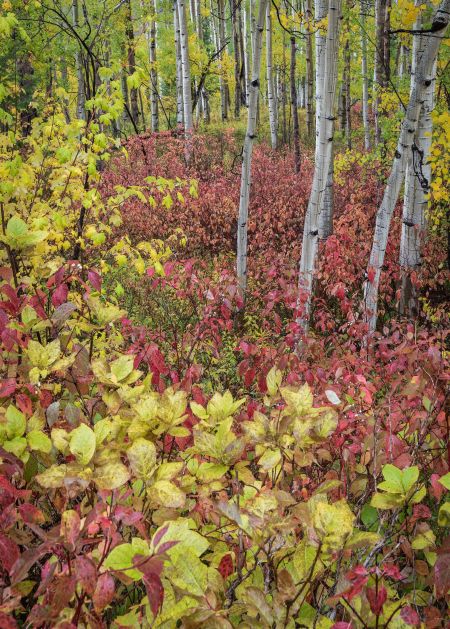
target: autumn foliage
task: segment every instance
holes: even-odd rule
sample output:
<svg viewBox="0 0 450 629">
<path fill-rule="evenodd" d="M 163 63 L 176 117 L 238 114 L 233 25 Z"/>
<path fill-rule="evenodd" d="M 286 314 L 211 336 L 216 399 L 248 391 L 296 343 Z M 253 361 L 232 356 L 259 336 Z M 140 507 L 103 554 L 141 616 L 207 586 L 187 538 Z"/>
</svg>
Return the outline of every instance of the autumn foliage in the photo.
<svg viewBox="0 0 450 629">
<path fill-rule="evenodd" d="M 126 155 L 116 153 L 101 178 L 92 167 L 90 194 L 83 192 L 85 167 L 106 150 L 95 131 L 80 154 L 76 132 L 68 135 L 61 117 L 53 143 L 38 120 L 16 163 L 5 150 L 0 167 L 14 185 L 1 187 L 3 216 L 0 319 L 2 384 L 0 390 L 0 627 L 209 627 L 379 627 L 444 626 L 450 569 L 448 418 L 445 411 L 448 370 L 444 326 L 410 325 L 392 316 L 395 307 L 396 251 L 391 243 L 383 286 L 384 330 L 367 346 L 358 314 L 362 270 L 369 246 L 363 235 L 372 228 L 378 177 L 354 165 L 336 191 L 336 233 L 326 243 L 318 280 L 313 334 L 298 347 L 296 270 L 299 236 L 312 168 L 305 157 L 302 175 L 293 175 L 291 153 L 273 154 L 263 144 L 255 150 L 250 234 L 251 274 L 245 311 L 236 285 L 233 258 L 238 175 L 236 145 L 231 135 L 195 139 L 194 160 L 186 170 L 180 139 L 169 134 L 130 139 Z M 44 162 L 51 186 L 42 188 L 33 162 L 44 137 L 48 139 Z M 81 234 L 78 228 L 80 207 L 87 209 Z M 57 214 L 63 198 L 67 212 Z M 62 137 L 69 153 L 60 152 Z"/>
</svg>

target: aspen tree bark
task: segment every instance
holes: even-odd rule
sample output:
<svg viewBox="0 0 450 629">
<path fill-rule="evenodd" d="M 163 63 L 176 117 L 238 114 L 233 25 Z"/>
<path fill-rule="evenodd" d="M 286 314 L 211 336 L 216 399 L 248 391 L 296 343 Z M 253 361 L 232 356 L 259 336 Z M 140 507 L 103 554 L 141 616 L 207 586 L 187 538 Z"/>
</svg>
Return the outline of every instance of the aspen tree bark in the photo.
<svg viewBox="0 0 450 629">
<path fill-rule="evenodd" d="M 183 125 L 184 121 L 183 83 L 182 63 L 181 54 L 180 29 L 177 0 L 174 0 L 173 8 L 174 22 L 174 38 L 176 62 L 176 86 L 177 106 L 176 115 L 177 125 Z"/>
<path fill-rule="evenodd" d="M 75 54 L 75 64 L 77 79 L 77 90 L 76 113 L 76 117 L 83 120 L 86 118 L 85 105 L 85 86 L 82 54 L 77 43 L 77 50 Z M 73 28 L 77 31 L 79 28 L 79 7 L 78 0 L 72 0 L 72 20 Z"/>
<path fill-rule="evenodd" d="M 296 44 L 295 37 L 291 36 L 291 51 L 290 74 L 290 86 L 291 104 L 293 127 L 294 160 L 294 168 L 296 173 L 300 173 L 301 158 L 300 149 L 299 126 L 296 81 Z"/>
<path fill-rule="evenodd" d="M 125 31 L 127 43 L 127 52 L 128 74 L 130 76 L 136 71 L 135 50 L 135 43 L 133 23 L 132 19 L 131 0 L 127 0 L 126 5 L 126 18 Z M 131 116 L 137 128 L 139 124 L 138 89 L 132 87 L 129 92 Z"/>
<path fill-rule="evenodd" d="M 245 67 L 245 81 L 246 97 L 246 101 L 247 107 L 249 102 L 250 74 L 250 62 L 251 38 L 250 29 L 249 25 L 250 17 L 248 5 L 244 0 L 243 7 L 243 31 L 244 29 L 243 37 L 244 53 Z"/>
<path fill-rule="evenodd" d="M 244 140 L 239 209 L 237 236 L 237 277 L 241 295 L 244 300 L 247 284 L 247 250 L 248 214 L 251 179 L 251 159 L 256 130 L 257 109 L 260 83 L 260 77 L 263 31 L 267 4 L 267 0 L 260 0 L 255 32 L 249 100 L 246 135 Z"/>
<path fill-rule="evenodd" d="M 309 138 L 312 138 L 314 129 L 314 112 L 313 101 L 314 79 L 313 56 L 312 35 L 310 25 L 313 17 L 311 5 L 311 0 L 306 0 L 307 27 L 306 42 L 306 87 L 307 85 L 306 94 L 306 119 L 307 133 Z"/>
<path fill-rule="evenodd" d="M 235 84 L 235 95 L 234 112 L 235 118 L 239 118 L 242 99 L 241 71 L 240 46 L 239 28 L 238 21 L 238 0 L 230 0 L 230 8 L 232 21 L 233 41 L 235 64 L 234 68 Z"/>
<path fill-rule="evenodd" d="M 377 144 L 381 141 L 380 110 L 380 90 L 386 87 L 390 78 L 389 66 L 390 62 L 389 53 L 389 16 L 390 0 L 375 0 L 376 43 L 374 70 L 374 108 L 375 130 L 375 143 Z"/>
<path fill-rule="evenodd" d="M 350 151 L 352 147 L 351 134 L 351 91 L 350 87 L 351 83 L 351 57 L 349 39 L 347 36 L 344 52 L 345 70 L 345 81 L 344 85 L 345 95 L 345 134 L 347 143 L 347 147 Z"/>
<path fill-rule="evenodd" d="M 156 63 L 156 19 L 157 11 L 156 0 L 151 0 L 151 12 L 152 10 L 149 34 L 149 43 L 150 77 L 150 94 L 151 116 L 151 128 L 152 132 L 157 132 L 159 129 L 158 95 L 158 77 Z"/>
<path fill-rule="evenodd" d="M 193 128 L 192 103 L 191 82 L 188 35 L 185 0 L 177 0 L 178 16 L 180 31 L 181 63 L 182 71 L 183 105 L 184 128 L 186 137 L 189 143 Z M 187 144 L 186 155 L 189 158 L 190 149 Z"/>
<path fill-rule="evenodd" d="M 443 0 L 434 15 L 429 35 L 426 39 L 423 52 L 418 63 L 412 81 L 409 101 L 401 127 L 393 164 L 380 207 L 377 213 L 373 243 L 368 266 L 367 277 L 364 287 L 364 300 L 363 304 L 365 319 L 368 325 L 368 334 L 373 333 L 376 327 L 378 294 L 381 273 L 388 239 L 390 223 L 404 177 L 407 162 L 410 155 L 413 139 L 417 129 L 419 114 L 425 99 L 426 89 L 432 82 L 432 74 L 439 47 L 448 25 L 450 14 L 450 0 Z"/>
<path fill-rule="evenodd" d="M 368 110 L 369 106 L 368 85 L 367 53 L 366 15 L 367 9 L 367 4 L 365 0 L 360 0 L 360 13 L 361 35 L 361 60 L 362 82 L 362 113 L 364 133 L 364 142 L 365 150 L 370 150 L 371 143 L 370 140 L 370 130 Z"/>
<path fill-rule="evenodd" d="M 328 27 L 325 42 L 321 41 L 324 35 L 316 33 L 317 66 L 316 75 L 318 79 L 318 85 L 315 92 L 320 95 L 318 106 L 316 141 L 316 157 L 312 188 L 305 218 L 299 274 L 299 294 L 298 307 L 302 310 L 297 320 L 305 334 L 308 329 L 311 307 L 313 280 L 318 250 L 320 216 L 323 209 L 324 196 L 332 157 L 333 119 L 333 114 L 336 86 L 340 12 L 341 12 L 341 0 L 330 0 L 328 12 Z M 324 2 L 320 0 L 317 6 L 317 11 L 319 15 L 324 11 Z"/>
<path fill-rule="evenodd" d="M 410 154 L 406 165 L 404 199 L 399 261 L 401 268 L 401 292 L 399 306 L 400 314 L 412 317 L 417 315 L 419 310 L 418 297 L 412 278 L 412 273 L 420 268 L 421 262 L 421 242 L 426 223 L 426 213 L 431 176 L 431 166 L 429 162 L 432 134 L 432 113 L 434 106 L 434 95 L 436 71 L 436 64 L 434 64 L 429 85 L 425 86 L 422 107 L 421 105 L 417 131 L 414 140 L 413 150 Z M 413 58 L 411 68 L 411 87 L 413 84 L 419 61 L 424 51 L 426 35 L 414 36 L 413 45 Z M 414 29 L 418 30 L 422 27 L 420 18 L 416 23 Z"/>
<path fill-rule="evenodd" d="M 277 110 L 274 94 L 274 87 L 272 63 L 272 32 L 271 9 L 271 4 L 267 2 L 266 17 L 266 52 L 267 92 L 268 100 L 269 120 L 272 150 L 277 148 L 277 123 L 276 116 Z"/>
<path fill-rule="evenodd" d="M 223 72 L 223 68 L 220 60 L 219 62 L 220 75 L 219 77 L 221 104 L 221 111 L 222 121 L 227 120 L 228 116 L 228 87 L 226 78 Z M 225 25 L 224 0 L 218 0 L 218 49 L 222 51 L 218 60 L 222 59 L 223 51 L 225 44 Z"/>
</svg>

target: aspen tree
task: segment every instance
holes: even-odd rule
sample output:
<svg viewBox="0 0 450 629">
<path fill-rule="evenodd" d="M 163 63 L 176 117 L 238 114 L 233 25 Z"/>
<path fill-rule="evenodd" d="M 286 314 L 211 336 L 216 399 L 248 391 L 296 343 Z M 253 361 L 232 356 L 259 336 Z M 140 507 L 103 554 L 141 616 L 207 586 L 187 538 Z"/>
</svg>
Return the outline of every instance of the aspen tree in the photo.
<svg viewBox="0 0 450 629">
<path fill-rule="evenodd" d="M 150 93 L 151 115 L 151 128 L 152 132 L 157 132 L 159 128 L 158 95 L 158 77 L 156 63 L 156 15 L 157 13 L 156 0 L 151 0 L 151 18 L 149 34 L 149 49 L 150 71 Z"/>
<path fill-rule="evenodd" d="M 186 13 L 185 0 L 177 0 L 178 16 L 180 31 L 181 64 L 182 72 L 183 113 L 185 134 L 189 144 L 189 142 L 193 127 L 192 104 L 191 81 L 189 51 L 189 43 Z M 189 158 L 190 149 L 187 144 L 186 157 Z"/>
<path fill-rule="evenodd" d="M 370 150 L 370 129 L 368 111 L 369 106 L 368 87 L 367 51 L 366 15 L 367 9 L 367 5 L 366 0 L 360 0 L 360 17 L 361 39 L 361 61 L 362 83 L 362 114 L 364 133 L 364 145 L 366 150 Z"/>
<path fill-rule="evenodd" d="M 317 79 L 316 92 L 319 97 L 317 104 L 316 123 L 316 141 L 315 164 L 312 188 L 305 218 L 299 274 L 299 299 L 298 303 L 301 313 L 298 318 L 298 322 L 306 334 L 308 329 L 311 306 L 313 279 L 318 250 L 320 215 L 323 209 L 324 196 L 332 158 L 333 114 L 336 86 L 340 12 L 341 12 L 341 0 L 330 0 L 328 11 L 328 25 L 326 37 L 321 33 L 316 33 L 316 54 L 317 64 L 316 75 Z M 318 1 L 316 19 L 323 19 L 326 14 L 326 3 L 322 0 Z"/>
<path fill-rule="evenodd" d="M 406 166 L 404 199 L 399 261 L 401 268 L 401 293 L 399 305 L 400 314 L 412 316 L 418 313 L 418 297 L 410 274 L 419 269 L 421 262 L 421 241 L 426 225 L 426 210 L 428 202 L 427 194 L 429 190 L 431 177 L 431 167 L 429 160 L 432 136 L 432 111 L 434 107 L 434 96 L 436 69 L 434 64 L 429 83 L 424 90 L 423 101 L 421 106 L 417 130 L 414 140 L 413 149 L 409 154 Z M 419 61 L 423 53 L 427 35 L 414 36 L 411 69 L 411 88 L 412 88 Z M 413 29 L 421 30 L 421 20 L 420 15 Z"/>
<path fill-rule="evenodd" d="M 364 284 L 364 297 L 363 306 L 365 319 L 368 325 L 368 334 L 375 331 L 377 319 L 377 308 L 379 285 L 389 233 L 390 223 L 404 177 L 407 162 L 409 158 L 413 141 L 417 128 L 420 111 L 425 99 L 426 90 L 432 82 L 433 69 L 441 41 L 447 28 L 450 15 L 450 0 L 442 0 L 433 18 L 432 24 L 412 80 L 409 102 L 402 122 L 395 155 L 381 205 L 378 210 L 372 247 L 367 272 L 367 278 Z"/>
<path fill-rule="evenodd" d="M 182 63 L 181 54 L 180 29 L 177 0 L 174 0 L 173 7 L 174 29 L 175 56 L 176 62 L 176 84 L 177 106 L 176 115 L 177 125 L 183 125 L 184 121 L 183 83 Z"/>
<path fill-rule="evenodd" d="M 245 295 L 247 283 L 247 245 L 248 223 L 248 213 L 251 179 L 251 160 L 254 141 L 256 134 L 256 126 L 258 99 L 259 94 L 262 42 L 267 3 L 268 0 L 259 0 L 259 9 L 255 29 L 252 68 L 246 133 L 244 141 L 238 221 L 237 236 L 237 277 L 242 298 L 245 299 Z"/>
<path fill-rule="evenodd" d="M 135 49 L 135 41 L 133 23 L 131 4 L 131 0 L 127 0 L 125 5 L 126 9 L 126 14 L 125 31 L 127 43 L 127 54 L 128 76 L 132 76 L 136 70 Z M 136 129 L 139 124 L 138 90 L 134 87 L 131 87 L 129 91 L 130 105 L 130 111 L 133 125 Z"/>
<path fill-rule="evenodd" d="M 300 150 L 299 125 L 296 83 L 296 79 L 295 75 L 296 71 L 296 44 L 295 37 L 292 36 L 290 41 L 291 43 L 290 79 L 291 110 L 292 111 L 293 131 L 294 159 L 294 168 L 296 173 L 300 172 L 301 159 Z"/>
<path fill-rule="evenodd" d="M 274 89 L 273 71 L 272 66 L 272 30 L 271 9 L 271 5 L 268 1 L 266 12 L 266 74 L 269 117 L 271 144 L 273 149 L 277 149 L 277 121 L 276 117 L 277 109 L 275 98 Z"/>
<path fill-rule="evenodd" d="M 85 88 L 82 53 L 77 43 L 77 49 L 75 55 L 75 66 L 77 78 L 77 90 L 76 113 L 76 117 L 79 119 L 85 119 L 86 115 L 85 110 Z M 72 23 L 75 30 L 79 30 L 79 7 L 78 0 L 72 0 Z"/>
<path fill-rule="evenodd" d="M 306 4 L 307 29 L 306 36 L 306 119 L 307 133 L 309 138 L 312 138 L 314 129 L 314 112 L 313 101 L 314 79 L 313 56 L 313 52 L 311 26 L 312 17 L 311 0 L 305 0 Z"/>
</svg>

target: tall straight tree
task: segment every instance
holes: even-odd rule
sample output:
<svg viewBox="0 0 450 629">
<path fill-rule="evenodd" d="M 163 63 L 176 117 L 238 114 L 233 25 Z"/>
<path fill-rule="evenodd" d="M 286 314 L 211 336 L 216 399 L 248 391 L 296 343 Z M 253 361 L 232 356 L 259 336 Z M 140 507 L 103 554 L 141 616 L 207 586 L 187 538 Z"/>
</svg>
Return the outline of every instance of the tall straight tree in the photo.
<svg viewBox="0 0 450 629">
<path fill-rule="evenodd" d="M 85 87 L 83 67 L 83 55 L 77 41 L 77 47 L 75 55 L 75 66 L 77 78 L 77 90 L 76 113 L 76 117 L 79 119 L 85 119 Z M 74 31 L 78 31 L 79 27 L 79 7 L 78 0 L 72 0 L 72 23 Z"/>
<path fill-rule="evenodd" d="M 174 35 L 176 69 L 176 104 L 177 102 L 176 115 L 177 125 L 183 125 L 184 119 L 183 87 L 182 61 L 181 56 L 180 29 L 177 0 L 174 0 L 173 5 Z"/>
<path fill-rule="evenodd" d="M 313 103 L 314 77 L 312 36 L 311 27 L 313 15 L 311 5 L 311 0 L 304 0 L 306 5 L 306 75 L 306 119 L 307 133 L 309 138 L 312 138 L 314 129 L 314 125 L 313 114 L 314 116 Z"/>
<path fill-rule="evenodd" d="M 183 114 L 184 124 L 184 128 L 187 139 L 189 140 L 193 129 L 192 102 L 191 80 L 189 50 L 189 42 L 186 12 L 185 0 L 177 0 L 178 17 L 178 21 L 180 29 L 181 67 L 182 71 Z M 189 149 L 187 149 L 187 157 L 189 153 Z"/>
<path fill-rule="evenodd" d="M 403 211 L 399 261 L 401 268 L 401 291 L 399 309 L 401 314 L 413 316 L 418 313 L 418 297 L 412 277 L 412 273 L 419 270 L 421 263 L 421 242 L 426 224 L 426 211 L 431 178 L 431 166 L 429 161 L 433 126 L 431 115 L 434 107 L 434 98 L 436 67 L 436 63 L 432 70 L 429 84 L 425 86 L 416 135 L 414 139 L 413 150 L 409 153 L 406 167 Z M 414 36 L 411 69 L 411 88 L 414 83 L 414 79 L 420 59 L 423 54 L 427 35 Z M 414 28 L 418 32 L 422 27 L 420 14 Z"/>
<path fill-rule="evenodd" d="M 271 5 L 268 1 L 266 11 L 266 72 L 269 119 L 271 142 L 272 149 L 277 149 L 277 106 L 275 97 L 273 72 L 272 63 L 272 30 Z"/>
<path fill-rule="evenodd" d="M 370 150 L 370 131 L 368 110 L 369 108 L 368 83 L 367 52 L 366 15 L 368 11 L 367 0 L 360 0 L 360 17 L 361 39 L 361 61 L 362 83 L 362 113 L 364 132 L 364 144 L 366 150 Z"/>
<path fill-rule="evenodd" d="M 319 33 L 316 37 L 317 65 L 316 75 L 318 83 L 316 91 L 320 98 L 316 97 L 318 112 L 316 116 L 317 125 L 316 138 L 315 164 L 312 188 L 305 218 L 299 274 L 299 313 L 298 322 L 306 334 L 308 328 L 310 315 L 314 273 L 318 251 L 320 214 L 323 210 L 323 206 L 332 156 L 333 118 L 337 73 L 339 34 L 339 27 L 341 8 L 341 0 L 330 0 L 328 8 L 328 24 L 326 37 Z M 321 20 L 326 14 L 326 3 L 320 0 L 317 9 Z"/>
<path fill-rule="evenodd" d="M 267 4 L 268 0 L 259 0 L 259 8 L 255 27 L 253 53 L 247 124 L 246 134 L 244 139 L 239 208 L 237 232 L 237 276 L 241 295 L 244 300 L 247 284 L 247 248 L 248 226 L 248 212 L 250 195 L 252 150 L 256 133 L 256 127 L 260 78 L 263 31 Z"/>
<path fill-rule="evenodd" d="M 127 52 L 128 74 L 129 76 L 133 75 L 136 70 L 135 45 L 134 29 L 131 4 L 131 0 L 127 0 L 125 7 L 126 11 L 125 18 L 125 31 L 127 43 Z M 133 126 L 137 129 L 139 125 L 138 91 L 136 87 L 131 87 L 129 94 L 130 100 L 130 109 Z"/>
<path fill-rule="evenodd" d="M 152 132 L 157 132 L 159 129 L 159 123 L 158 100 L 159 96 L 158 91 L 158 77 L 156 63 L 156 17 L 157 13 L 156 0 L 151 0 L 151 17 L 148 43 L 149 47 L 150 73 L 150 93 L 151 115 L 151 128 Z"/>
<path fill-rule="evenodd" d="M 292 35 L 290 40 L 291 44 L 290 71 L 290 84 L 291 106 L 291 112 L 293 124 L 293 134 L 294 156 L 294 168 L 296 173 L 300 172 L 301 157 L 300 150 L 299 123 L 297 98 L 296 79 L 296 44 L 295 37 Z"/>
<path fill-rule="evenodd" d="M 367 279 L 364 285 L 364 301 L 363 306 L 369 334 L 376 329 L 379 284 L 384 260 L 392 216 L 404 178 L 406 166 L 410 155 L 414 137 L 416 133 L 420 111 L 425 99 L 426 91 L 432 81 L 433 70 L 440 44 L 447 29 L 450 16 L 450 0 L 442 0 L 434 15 L 424 47 L 413 76 L 408 105 L 402 122 L 394 159 L 381 204 L 377 213 L 374 237 L 367 272 Z"/>
</svg>

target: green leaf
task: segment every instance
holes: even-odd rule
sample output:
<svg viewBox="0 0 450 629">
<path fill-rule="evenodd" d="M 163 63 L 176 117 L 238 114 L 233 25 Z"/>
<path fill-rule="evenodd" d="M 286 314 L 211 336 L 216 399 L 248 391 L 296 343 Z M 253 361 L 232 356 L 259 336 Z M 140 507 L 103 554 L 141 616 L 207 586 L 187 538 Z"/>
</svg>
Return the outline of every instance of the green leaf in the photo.
<svg viewBox="0 0 450 629">
<path fill-rule="evenodd" d="M 141 478 L 144 480 L 148 480 L 151 476 L 153 474 L 156 463 L 156 448 L 152 442 L 143 438 L 137 438 L 127 450 L 127 456 L 130 463 L 131 471 L 137 478 Z"/>
<path fill-rule="evenodd" d="M 417 481 L 419 477 L 419 467 L 415 466 L 403 469 L 402 476 L 402 482 L 405 492 L 405 493 L 409 491 Z"/>
<path fill-rule="evenodd" d="M 393 465 L 391 464 L 384 465 L 382 470 L 385 480 L 389 482 L 392 486 L 397 488 L 397 491 L 394 493 L 404 493 L 404 488 L 402 480 L 403 476 L 402 471 Z"/>
<path fill-rule="evenodd" d="M 198 596 L 203 596 L 207 586 L 207 567 L 189 548 L 185 548 L 182 555 L 178 555 L 173 559 L 174 572 L 171 576 L 171 581 L 181 589 L 191 594 Z"/>
<path fill-rule="evenodd" d="M 61 487 L 63 486 L 67 470 L 67 466 L 65 464 L 61 465 L 53 465 L 42 473 L 37 475 L 36 478 L 37 482 L 43 487 L 48 489 L 52 488 L 52 489 Z"/>
<path fill-rule="evenodd" d="M 142 554 L 133 547 L 131 543 L 125 543 L 117 546 L 109 553 L 104 562 L 104 567 L 117 571 L 123 572 L 125 574 L 130 578 L 134 580 L 138 580 L 142 578 L 142 573 L 133 566 L 133 559 L 135 555 Z"/>
<path fill-rule="evenodd" d="M 6 412 L 6 417 L 7 421 L 6 426 L 6 432 L 9 439 L 13 439 L 16 437 L 22 437 L 25 432 L 26 428 L 26 420 L 25 415 L 14 406 L 10 404 Z"/>
<path fill-rule="evenodd" d="M 94 431 L 90 427 L 83 423 L 70 433 L 69 438 L 70 438 L 69 445 L 70 452 L 74 455 L 78 463 L 82 465 L 87 465 L 94 455 L 96 447 L 96 440 Z"/>
<path fill-rule="evenodd" d="M 24 458 L 22 457 L 27 447 L 27 440 L 23 437 L 16 437 L 12 439 L 3 443 L 4 450 L 13 454 L 19 458 Z"/>
<path fill-rule="evenodd" d="M 132 373 L 133 369 L 134 360 L 134 356 L 130 355 L 124 355 L 115 360 L 111 364 L 111 372 L 114 377 L 113 380 L 120 382 L 124 380 Z"/>
<path fill-rule="evenodd" d="M 361 520 L 366 527 L 370 529 L 377 526 L 379 518 L 377 509 L 369 504 L 365 504 L 362 508 L 361 513 Z"/>
<path fill-rule="evenodd" d="M 274 396 L 278 391 L 282 381 L 282 372 L 278 369 L 276 367 L 272 367 L 268 373 L 266 377 L 266 383 L 268 392 L 270 396 Z"/>
<path fill-rule="evenodd" d="M 281 453 L 279 449 L 267 449 L 259 459 L 258 462 L 259 465 L 263 470 L 268 471 L 272 469 L 281 462 Z"/>
<path fill-rule="evenodd" d="M 372 497 L 370 505 L 375 508 L 380 509 L 392 509 L 397 508 L 401 506 L 403 502 L 402 496 L 393 494 L 381 493 L 377 493 Z"/>
<path fill-rule="evenodd" d="M 108 464 L 96 467 L 95 472 L 94 481 L 98 488 L 102 490 L 112 490 L 124 485 L 129 480 L 130 476 L 129 472 L 125 465 L 120 462 L 114 462 Z"/>
<path fill-rule="evenodd" d="M 27 438 L 28 444 L 31 450 L 34 450 L 48 454 L 52 448 L 52 443 L 49 437 L 43 432 L 39 430 L 32 430 L 27 434 Z"/>
<path fill-rule="evenodd" d="M 345 548 L 354 550 L 360 548 L 366 548 L 374 546 L 380 539 L 380 537 L 377 533 L 361 531 L 355 530 L 345 544 Z"/>
<path fill-rule="evenodd" d="M 184 506 L 186 498 L 184 492 L 177 487 L 174 483 L 166 480 L 159 480 L 149 490 L 149 494 L 153 500 L 162 506 L 173 508 L 181 508 Z"/>
<path fill-rule="evenodd" d="M 450 526 L 450 502 L 446 502 L 440 507 L 438 515 L 438 525 L 443 527 L 447 527 Z"/>
<path fill-rule="evenodd" d="M 449 472 L 443 476 L 439 479 L 439 481 L 446 489 L 450 491 L 450 472 Z"/>
</svg>

